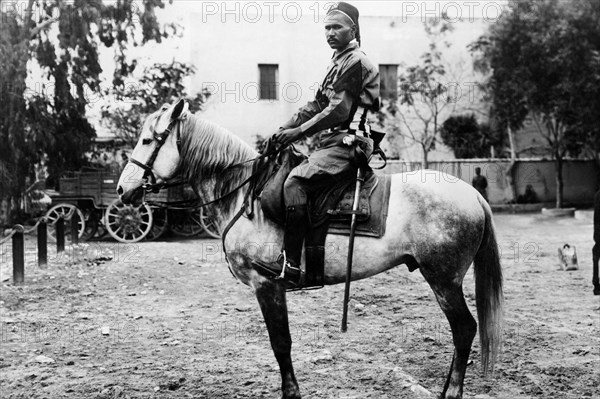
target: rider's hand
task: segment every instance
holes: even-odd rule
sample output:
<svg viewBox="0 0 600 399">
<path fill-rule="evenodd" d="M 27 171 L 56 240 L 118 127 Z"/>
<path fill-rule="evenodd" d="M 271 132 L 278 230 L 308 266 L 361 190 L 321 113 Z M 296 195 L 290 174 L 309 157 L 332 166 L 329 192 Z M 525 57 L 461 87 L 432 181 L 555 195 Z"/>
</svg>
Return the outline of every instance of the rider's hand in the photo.
<svg viewBox="0 0 600 399">
<path fill-rule="evenodd" d="M 279 144 L 286 145 L 290 144 L 302 138 L 303 134 L 300 128 L 296 126 L 296 128 L 281 130 L 273 135 L 272 137 L 275 142 Z"/>
</svg>

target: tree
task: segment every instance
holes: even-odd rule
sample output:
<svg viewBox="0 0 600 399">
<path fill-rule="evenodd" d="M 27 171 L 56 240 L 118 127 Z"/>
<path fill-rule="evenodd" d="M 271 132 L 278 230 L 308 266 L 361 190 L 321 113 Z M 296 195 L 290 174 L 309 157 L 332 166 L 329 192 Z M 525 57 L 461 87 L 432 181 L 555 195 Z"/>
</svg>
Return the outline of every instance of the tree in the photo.
<svg viewBox="0 0 600 399">
<path fill-rule="evenodd" d="M 117 106 L 106 105 L 102 110 L 103 122 L 112 129 L 115 135 L 131 146 L 135 146 L 145 116 L 157 110 L 165 103 L 172 103 L 181 98 L 187 98 L 192 112 L 199 111 L 210 93 L 206 91 L 199 93 L 194 97 L 188 97 L 182 80 L 195 72 L 195 68 L 188 64 L 173 61 L 169 64 L 161 64 L 157 63 L 150 67 L 145 68 L 142 77 L 131 84 L 122 85 L 108 91 L 107 94 L 112 95 L 119 100 Z"/>
<path fill-rule="evenodd" d="M 114 48 L 116 66 L 112 85 L 121 86 L 125 77 L 135 69 L 135 60 L 129 61 L 127 57 L 127 46 L 142 44 L 151 40 L 160 42 L 162 38 L 174 32 L 174 26 L 159 27 L 154 11 L 156 7 L 164 7 L 162 0 L 143 0 L 143 9 L 139 10 L 133 0 L 122 0 L 105 4 L 100 0 L 30 0 L 23 2 L 0 0 L 0 135 L 0 156 L 5 172 L 12 177 L 0 194 L 0 200 L 6 201 L 11 209 L 17 209 L 20 195 L 34 175 L 33 165 L 45 156 L 50 174 L 49 184 L 56 183 L 61 171 L 80 168 L 84 161 L 83 154 L 88 150 L 95 133 L 86 116 L 87 95 L 100 92 L 100 74 L 102 69 L 98 61 L 98 50 L 101 45 Z M 27 88 L 27 64 L 32 62 L 42 67 L 46 83 L 35 88 Z"/>
<path fill-rule="evenodd" d="M 441 42 L 446 33 L 453 31 L 453 26 L 446 22 L 444 18 L 428 19 L 424 24 L 425 31 L 429 39 L 429 50 L 421 55 L 421 63 L 406 68 L 399 78 L 399 92 L 397 101 L 389 103 L 386 110 L 389 116 L 384 115 L 382 119 L 391 118 L 391 129 L 396 131 L 411 143 L 417 144 L 422 149 L 422 168 L 428 168 L 428 153 L 434 149 L 438 139 L 441 116 L 454 105 L 453 99 L 446 86 L 444 80 L 447 70 L 440 47 L 449 47 L 450 43 Z"/>
<path fill-rule="evenodd" d="M 479 124 L 474 114 L 450 116 L 442 125 L 440 131 L 440 135 L 445 145 L 451 148 L 457 158 L 482 158 L 489 157 L 491 149 L 493 149 L 494 154 L 501 153 L 504 146 L 504 136 L 501 131 L 494 129 L 488 124 Z"/>
<path fill-rule="evenodd" d="M 512 1 L 508 11 L 501 20 L 491 26 L 489 32 L 471 46 L 476 56 L 476 65 L 480 70 L 489 72 L 488 87 L 493 105 L 494 114 L 500 126 L 514 130 L 521 128 L 525 119 L 529 114 L 547 143 L 556 164 L 557 199 L 556 208 L 563 207 L 563 183 L 562 166 L 564 157 L 570 153 L 575 154 L 589 144 L 590 133 L 597 134 L 600 123 L 599 101 L 600 89 L 600 3 L 591 0 L 574 2 L 563 2 L 556 0 L 528 0 L 524 1 Z"/>
</svg>

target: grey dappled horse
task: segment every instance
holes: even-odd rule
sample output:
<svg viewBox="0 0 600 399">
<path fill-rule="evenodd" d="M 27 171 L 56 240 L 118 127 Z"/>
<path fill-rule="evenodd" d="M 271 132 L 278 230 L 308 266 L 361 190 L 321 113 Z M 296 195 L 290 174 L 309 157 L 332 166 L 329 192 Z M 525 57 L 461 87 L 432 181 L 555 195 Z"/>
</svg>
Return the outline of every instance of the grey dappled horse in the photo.
<svg viewBox="0 0 600 399">
<path fill-rule="evenodd" d="M 352 280 L 363 279 L 402 264 L 418 268 L 431 287 L 451 327 L 455 349 L 450 370 L 442 394 L 445 399 L 462 398 L 464 378 L 471 346 L 477 331 L 477 324 L 466 305 L 462 288 L 463 279 L 472 262 L 474 267 L 482 365 L 484 373 L 493 368 L 499 350 L 503 305 L 502 274 L 491 211 L 486 201 L 468 184 L 452 176 L 436 171 L 425 170 L 417 172 L 394 174 L 392 178 L 387 228 L 383 238 L 356 237 Z M 184 100 L 172 105 L 166 105 L 145 120 L 139 140 L 119 181 L 118 192 L 124 203 L 139 202 L 145 181 L 164 182 L 176 176 L 185 178 L 196 188 L 203 199 L 218 198 L 230 192 L 216 205 L 223 228 L 242 207 L 246 186 L 242 184 L 251 174 L 251 160 L 259 155 L 251 147 L 229 132 L 188 112 Z M 264 278 L 252 268 L 250 256 L 271 262 L 276 256 L 283 239 L 283 230 L 263 216 L 257 202 L 255 218 L 241 217 L 227 234 L 224 244 L 230 269 L 235 277 L 254 290 L 265 320 L 273 350 L 280 367 L 283 398 L 301 398 L 290 355 L 291 344 L 284 282 Z M 339 284 L 345 281 L 346 264 L 326 254 L 325 285 Z M 346 253 L 349 237 L 329 234 L 325 246 Z M 253 251 L 243 251 L 251 246 Z"/>
</svg>

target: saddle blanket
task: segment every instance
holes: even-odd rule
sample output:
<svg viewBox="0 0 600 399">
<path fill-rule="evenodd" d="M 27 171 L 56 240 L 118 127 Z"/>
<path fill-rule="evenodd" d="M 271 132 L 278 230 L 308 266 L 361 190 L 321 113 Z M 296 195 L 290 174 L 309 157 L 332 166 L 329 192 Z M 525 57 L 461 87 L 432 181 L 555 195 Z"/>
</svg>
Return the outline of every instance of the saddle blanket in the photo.
<svg viewBox="0 0 600 399">
<path fill-rule="evenodd" d="M 324 223 L 328 223 L 327 234 L 349 235 L 356 179 L 353 179 L 333 186 L 323 191 L 310 201 L 309 207 L 311 223 L 314 231 L 320 231 L 315 235 L 324 239 Z M 366 173 L 365 180 L 361 188 L 356 236 L 382 237 L 385 232 L 388 212 L 391 181 L 390 175 L 377 174 L 370 170 Z M 262 187 L 260 196 L 261 206 L 265 216 L 280 225 L 284 226 L 285 216 L 285 209 L 283 197 L 283 185 L 291 170 L 302 162 L 306 157 L 291 147 L 280 154 L 277 162 L 269 163 L 263 174 L 266 179 L 266 183 L 256 185 Z"/>
<path fill-rule="evenodd" d="M 389 175 L 370 173 L 364 183 L 360 193 L 359 212 L 357 216 L 356 236 L 382 237 L 385 233 L 388 213 L 391 182 L 391 176 Z M 351 210 L 352 211 L 355 189 L 355 183 L 344 188 L 337 189 L 342 191 L 341 198 L 335 209 L 326 211 L 330 216 L 329 223 L 328 234 L 345 235 L 350 235 Z M 339 192 L 331 193 L 334 197 L 340 194 Z"/>
</svg>

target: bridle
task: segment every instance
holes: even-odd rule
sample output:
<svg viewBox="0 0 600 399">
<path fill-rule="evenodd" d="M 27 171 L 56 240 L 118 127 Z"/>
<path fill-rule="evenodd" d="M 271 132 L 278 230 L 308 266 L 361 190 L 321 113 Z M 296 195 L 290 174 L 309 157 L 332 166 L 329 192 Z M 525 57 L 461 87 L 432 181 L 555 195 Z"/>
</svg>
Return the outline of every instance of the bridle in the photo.
<svg viewBox="0 0 600 399">
<path fill-rule="evenodd" d="M 130 157 L 129 161 L 144 170 L 143 178 L 146 182 L 141 187 L 147 192 L 152 192 L 156 193 L 165 186 L 162 184 L 158 184 L 152 167 L 157 157 L 160 150 L 165 143 L 176 124 L 176 143 L 179 150 L 181 142 L 180 127 L 181 116 L 170 121 L 166 130 L 161 133 L 156 133 L 152 126 L 153 138 L 151 141 L 155 141 L 156 145 L 153 151 L 147 161 L 143 163 L 131 157 Z M 149 144 L 148 139 L 144 139 L 144 144 Z"/>
<path fill-rule="evenodd" d="M 253 163 L 253 169 L 252 174 L 235 188 L 229 192 L 219 197 L 207 202 L 203 202 L 199 199 L 195 199 L 176 201 L 148 201 L 144 200 L 145 203 L 161 207 L 168 206 L 174 209 L 195 209 L 206 206 L 219 201 L 233 194 L 242 187 L 249 183 L 253 186 L 245 197 L 243 210 L 246 206 L 251 192 L 253 196 L 256 192 L 256 182 L 251 182 L 262 173 L 262 168 L 266 162 L 279 154 L 286 146 L 277 146 L 274 141 L 269 140 L 262 154 L 255 158 L 237 163 L 228 167 L 230 169 L 243 166 L 249 163 Z M 150 144 L 153 140 L 157 143 L 147 162 L 143 163 L 131 157 L 128 161 L 144 170 L 143 178 L 145 182 L 141 187 L 145 193 L 157 193 L 162 189 L 186 184 L 185 180 L 158 183 L 152 167 L 157 157 L 160 150 L 175 127 L 176 143 L 178 150 L 181 151 L 181 120 L 186 118 L 186 113 L 170 121 L 166 130 L 160 134 L 155 132 L 155 126 L 151 127 L 153 134 L 153 139 L 143 139 L 143 144 Z M 253 215 L 253 210 L 251 205 L 249 212 L 249 216 Z"/>
</svg>

